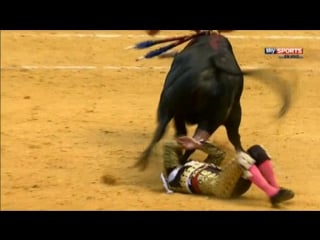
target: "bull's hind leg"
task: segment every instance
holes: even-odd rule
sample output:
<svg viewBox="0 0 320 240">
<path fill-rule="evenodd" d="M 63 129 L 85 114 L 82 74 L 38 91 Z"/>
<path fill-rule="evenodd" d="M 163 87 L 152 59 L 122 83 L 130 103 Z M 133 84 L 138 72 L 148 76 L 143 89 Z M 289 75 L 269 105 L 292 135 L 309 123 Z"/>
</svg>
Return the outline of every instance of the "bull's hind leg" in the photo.
<svg viewBox="0 0 320 240">
<path fill-rule="evenodd" d="M 235 149 L 237 152 L 241 151 L 245 151 L 244 150 L 241 143 L 241 137 L 239 133 L 239 129 L 241 121 L 241 116 L 242 112 L 241 111 L 241 107 L 240 103 L 237 103 L 233 108 L 230 113 L 228 118 L 224 125 L 225 125 L 228 137 L 230 141 L 233 145 Z"/>
</svg>

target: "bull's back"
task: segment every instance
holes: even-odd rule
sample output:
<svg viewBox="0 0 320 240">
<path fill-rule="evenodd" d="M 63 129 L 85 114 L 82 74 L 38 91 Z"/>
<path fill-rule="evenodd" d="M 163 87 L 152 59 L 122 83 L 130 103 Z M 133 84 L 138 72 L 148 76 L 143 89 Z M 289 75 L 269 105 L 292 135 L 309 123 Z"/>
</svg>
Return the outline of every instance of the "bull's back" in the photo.
<svg viewBox="0 0 320 240">
<path fill-rule="evenodd" d="M 174 58 L 170 69 L 165 80 L 163 89 L 165 90 L 170 87 L 174 85 L 175 88 L 181 87 L 182 84 L 187 87 L 191 87 L 196 85 L 198 76 L 200 75 L 203 70 L 207 69 L 212 67 L 212 63 L 210 61 L 210 56 L 212 55 L 209 51 L 210 49 L 209 44 L 205 42 L 200 44 L 196 44 L 191 46 L 177 54 Z"/>
<path fill-rule="evenodd" d="M 160 98 L 164 100 L 170 98 L 175 99 L 186 100 L 191 97 L 194 91 L 199 85 L 199 80 L 203 72 L 209 70 L 215 70 L 209 58 L 213 55 L 210 52 L 210 46 L 207 40 L 202 39 L 201 41 L 196 41 L 190 46 L 184 49 L 178 54 L 174 58 L 170 69 L 165 80 L 163 90 Z"/>
<path fill-rule="evenodd" d="M 174 59 L 170 70 L 165 81 L 164 87 L 161 98 L 161 101 L 165 107 L 169 107 L 174 112 L 180 114 L 184 114 L 192 123 L 196 123 L 198 118 L 203 118 L 207 115 L 217 114 L 224 115 L 231 106 L 235 99 L 235 97 L 242 87 L 242 73 L 233 75 L 226 72 L 216 66 L 212 58 L 216 58 L 220 51 L 224 54 L 225 51 L 231 51 L 231 55 L 233 54 L 228 42 L 222 42 L 217 50 L 212 47 L 210 36 L 203 36 L 179 53 Z"/>
<path fill-rule="evenodd" d="M 186 121 L 192 124 L 196 124 L 203 120 L 207 120 L 210 122 L 214 122 L 218 121 L 222 123 L 227 119 L 231 109 L 232 109 L 235 102 L 239 100 L 238 97 L 242 90 L 242 83 L 241 77 L 237 76 L 232 76 L 223 73 L 218 75 L 214 75 L 210 77 L 205 77 L 201 76 L 197 83 L 196 88 L 191 92 L 189 96 L 184 96 L 185 101 L 181 101 L 177 106 L 175 111 L 184 113 Z"/>
<path fill-rule="evenodd" d="M 170 69 L 167 75 L 164 85 L 164 90 L 173 85 L 181 86 L 181 84 L 185 84 L 192 88 L 197 85 L 199 76 L 205 71 L 209 69 L 213 69 L 236 75 L 242 75 L 241 70 L 235 58 L 232 47 L 228 39 L 221 35 L 212 35 L 201 36 L 196 39 L 179 53 L 175 56 Z"/>
</svg>

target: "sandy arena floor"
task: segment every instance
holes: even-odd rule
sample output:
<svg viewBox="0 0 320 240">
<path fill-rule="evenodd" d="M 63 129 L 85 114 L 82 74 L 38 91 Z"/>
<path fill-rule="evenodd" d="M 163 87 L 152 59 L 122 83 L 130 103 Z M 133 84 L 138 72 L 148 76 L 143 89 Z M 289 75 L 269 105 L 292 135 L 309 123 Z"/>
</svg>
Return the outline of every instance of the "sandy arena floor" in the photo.
<svg viewBox="0 0 320 240">
<path fill-rule="evenodd" d="M 159 176 L 161 171 L 161 143 L 157 148 L 149 168 L 144 172 L 129 168 L 147 145 L 155 128 L 155 114 L 161 88 L 172 59 L 154 59 L 135 62 L 136 58 L 149 50 L 124 50 L 124 48 L 150 38 L 142 31 L 1 31 L 1 210 L 273 210 L 263 192 L 254 186 L 241 198 L 233 200 L 220 200 L 204 196 L 193 196 L 176 193 L 170 196 L 164 192 Z M 235 31 L 228 34 L 239 62 L 243 68 L 256 67 L 271 67 L 275 73 L 287 78 L 294 91 L 292 106 L 287 115 L 279 121 L 273 118 L 279 108 L 279 96 L 267 86 L 255 79 L 246 78 L 242 100 L 243 114 L 241 133 L 244 146 L 248 147 L 255 143 L 262 143 L 271 154 L 279 182 L 284 186 L 295 191 L 295 198 L 283 204 L 280 210 L 320 210 L 320 81 L 319 77 L 320 63 L 320 31 Z M 264 56 L 264 47 L 303 47 L 304 59 L 280 59 L 276 56 Z M 220 128 L 211 139 L 224 147 L 231 147 L 226 137 L 224 128 Z M 163 31 L 161 35 L 189 34 L 189 31 Z M 171 138 L 172 132 L 171 126 L 166 138 Z"/>
</svg>

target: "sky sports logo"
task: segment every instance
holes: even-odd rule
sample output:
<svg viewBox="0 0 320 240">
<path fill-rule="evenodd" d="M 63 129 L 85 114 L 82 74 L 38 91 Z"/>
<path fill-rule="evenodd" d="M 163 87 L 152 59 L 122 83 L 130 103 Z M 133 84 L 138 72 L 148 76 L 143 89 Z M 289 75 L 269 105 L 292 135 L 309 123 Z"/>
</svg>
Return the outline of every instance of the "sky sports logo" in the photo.
<svg viewBox="0 0 320 240">
<path fill-rule="evenodd" d="M 268 55 L 279 55 L 279 58 L 303 58 L 303 52 L 304 54 L 303 48 L 279 48 L 267 47 L 269 48 L 265 48 L 265 54 Z"/>
</svg>

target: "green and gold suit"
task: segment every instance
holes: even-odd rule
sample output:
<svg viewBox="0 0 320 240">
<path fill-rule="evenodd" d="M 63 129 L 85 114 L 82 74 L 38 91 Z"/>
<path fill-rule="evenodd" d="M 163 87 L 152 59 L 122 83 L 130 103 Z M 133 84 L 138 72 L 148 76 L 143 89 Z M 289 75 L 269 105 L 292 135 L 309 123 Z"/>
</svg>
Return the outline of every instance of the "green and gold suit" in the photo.
<svg viewBox="0 0 320 240">
<path fill-rule="evenodd" d="M 167 142 L 164 145 L 163 161 L 164 159 L 164 170 L 162 174 L 162 180 L 164 181 L 164 185 L 167 191 L 174 192 L 188 193 L 210 195 L 220 198 L 232 198 L 237 197 L 245 193 L 249 188 L 252 182 L 242 177 L 244 176 L 244 172 L 236 158 L 229 161 L 221 168 L 220 166 L 225 157 L 226 153 L 221 150 L 217 147 L 207 142 L 204 142 L 200 150 L 209 155 L 203 162 L 190 160 L 186 164 L 182 165 L 180 164 L 179 160 L 183 153 L 181 146 L 174 142 Z"/>
</svg>

